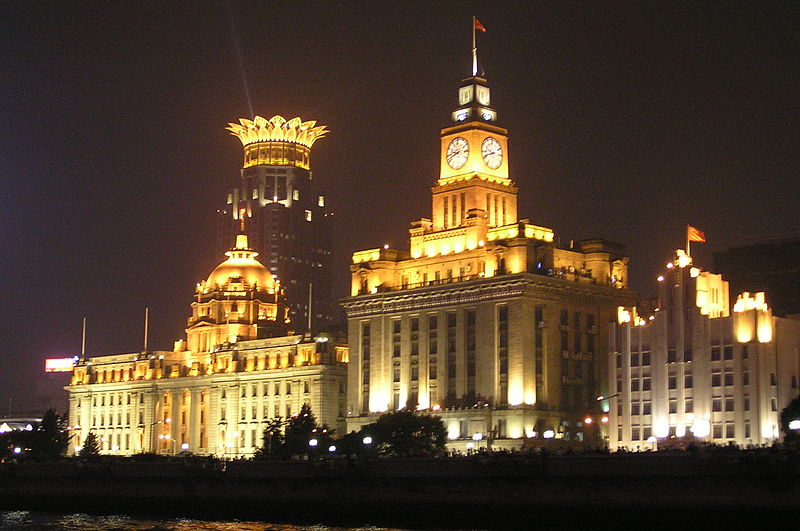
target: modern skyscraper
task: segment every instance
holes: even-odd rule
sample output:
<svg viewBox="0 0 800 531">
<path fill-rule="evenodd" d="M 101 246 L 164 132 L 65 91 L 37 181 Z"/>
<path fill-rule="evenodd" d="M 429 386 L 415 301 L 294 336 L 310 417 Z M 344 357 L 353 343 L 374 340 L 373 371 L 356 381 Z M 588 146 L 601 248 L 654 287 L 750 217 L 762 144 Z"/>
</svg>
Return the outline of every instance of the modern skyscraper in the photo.
<svg viewBox="0 0 800 531">
<path fill-rule="evenodd" d="M 225 205 L 218 210 L 218 238 L 222 251 L 239 231 L 240 218 L 246 218 L 245 230 L 254 249 L 259 252 L 264 263 L 285 290 L 291 327 L 296 332 L 325 327 L 333 318 L 333 310 L 330 265 L 331 253 L 329 239 L 331 214 L 326 205 L 326 199 L 313 180 L 310 157 L 313 144 L 328 132 L 324 126 L 297 118 L 286 121 L 281 115 L 266 119 L 257 115 L 253 120 L 240 119 L 239 124 L 229 124 L 228 130 L 242 142 L 244 155 L 240 186 L 228 192 Z"/>
<path fill-rule="evenodd" d="M 447 424 L 451 447 L 465 449 L 490 443 L 496 447 L 519 447 L 526 441 L 547 438 L 582 439 L 587 436 L 583 420 L 597 410 L 596 397 L 606 376 L 607 323 L 616 316 L 617 306 L 633 299 L 627 288 L 627 258 L 621 245 L 595 239 L 558 247 L 552 230 L 517 217 L 517 188 L 510 177 L 507 130 L 497 125 L 486 78 L 475 75 L 464 80 L 458 92 L 458 106 L 451 114 L 453 124 L 440 131 L 441 162 L 439 178 L 432 189 L 432 217 L 411 222 L 409 251 L 385 247 L 356 252 L 353 256 L 351 296 L 344 301 L 348 322 L 351 367 L 348 378 L 348 431 L 369 422 L 382 411 L 412 408 L 439 413 Z"/>
</svg>

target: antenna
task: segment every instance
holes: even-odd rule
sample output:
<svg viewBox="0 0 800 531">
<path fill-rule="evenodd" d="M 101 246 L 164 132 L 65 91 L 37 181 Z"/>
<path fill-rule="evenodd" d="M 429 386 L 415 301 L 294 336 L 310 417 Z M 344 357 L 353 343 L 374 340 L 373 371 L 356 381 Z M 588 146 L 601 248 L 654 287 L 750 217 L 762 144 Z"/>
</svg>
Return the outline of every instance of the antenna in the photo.
<svg viewBox="0 0 800 531">
<path fill-rule="evenodd" d="M 85 360 L 85 355 L 86 333 L 86 317 L 84 316 L 82 320 L 82 335 L 81 354 L 81 358 Z"/>
<path fill-rule="evenodd" d="M 307 324 L 308 330 L 310 333 L 312 326 L 312 293 L 313 283 L 309 282 L 309 289 L 308 293 Z"/>
<path fill-rule="evenodd" d="M 148 340 L 149 318 L 149 307 L 145 307 L 144 330 L 144 334 L 143 351 L 146 352 L 148 351 Z"/>
</svg>

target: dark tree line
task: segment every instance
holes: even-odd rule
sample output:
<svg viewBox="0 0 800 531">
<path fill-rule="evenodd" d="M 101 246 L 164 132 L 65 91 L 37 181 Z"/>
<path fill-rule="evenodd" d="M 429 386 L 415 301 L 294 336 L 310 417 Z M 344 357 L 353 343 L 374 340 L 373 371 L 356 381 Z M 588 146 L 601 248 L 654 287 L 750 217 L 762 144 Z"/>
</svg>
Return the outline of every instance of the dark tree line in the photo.
<svg viewBox="0 0 800 531">
<path fill-rule="evenodd" d="M 444 424 L 439 417 L 419 414 L 408 410 L 387 413 L 380 416 L 376 422 L 366 425 L 359 431 L 349 433 L 338 439 L 334 439 L 334 430 L 323 424 L 318 424 L 309 406 L 304 405 L 299 414 L 285 421 L 279 417 L 272 419 L 263 432 L 263 444 L 256 454 L 256 459 L 277 459 L 295 456 L 313 458 L 329 455 L 377 455 L 403 457 L 439 455 L 445 451 L 446 431 Z"/>
</svg>

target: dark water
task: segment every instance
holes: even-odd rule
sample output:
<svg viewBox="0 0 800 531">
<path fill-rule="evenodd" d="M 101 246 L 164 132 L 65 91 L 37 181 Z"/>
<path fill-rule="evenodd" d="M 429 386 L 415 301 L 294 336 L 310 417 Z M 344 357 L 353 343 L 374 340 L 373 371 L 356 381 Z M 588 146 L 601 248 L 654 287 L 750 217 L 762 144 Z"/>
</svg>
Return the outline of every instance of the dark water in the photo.
<svg viewBox="0 0 800 531">
<path fill-rule="evenodd" d="M 209 521 L 179 518 L 162 520 L 149 520 L 145 518 L 122 515 L 92 515 L 83 513 L 65 514 L 57 514 L 40 511 L 0 511 L 0 530 L 56 530 L 89 531 L 229 531 L 239 530 L 250 531 L 272 530 L 277 531 L 337 531 L 349 529 L 357 529 L 361 531 L 402 531 L 394 529 L 373 527 L 349 528 L 321 526 L 301 526 L 242 521 Z"/>
</svg>

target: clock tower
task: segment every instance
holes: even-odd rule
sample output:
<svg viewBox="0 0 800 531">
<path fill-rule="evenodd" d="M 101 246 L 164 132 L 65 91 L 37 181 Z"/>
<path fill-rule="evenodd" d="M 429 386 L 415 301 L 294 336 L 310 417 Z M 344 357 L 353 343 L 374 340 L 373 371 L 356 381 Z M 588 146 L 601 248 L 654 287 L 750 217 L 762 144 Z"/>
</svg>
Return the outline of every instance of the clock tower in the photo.
<svg viewBox="0 0 800 531">
<path fill-rule="evenodd" d="M 485 78 L 476 75 L 463 80 L 458 92 L 458 106 L 450 113 L 454 124 L 441 130 L 441 155 L 440 176 L 432 191 L 433 230 L 451 229 L 466 226 L 468 218 L 482 217 L 490 228 L 517 222 L 517 189 L 509 177 L 508 167 L 507 130 L 495 124 L 497 113 L 491 106 L 490 89 Z"/>
</svg>

